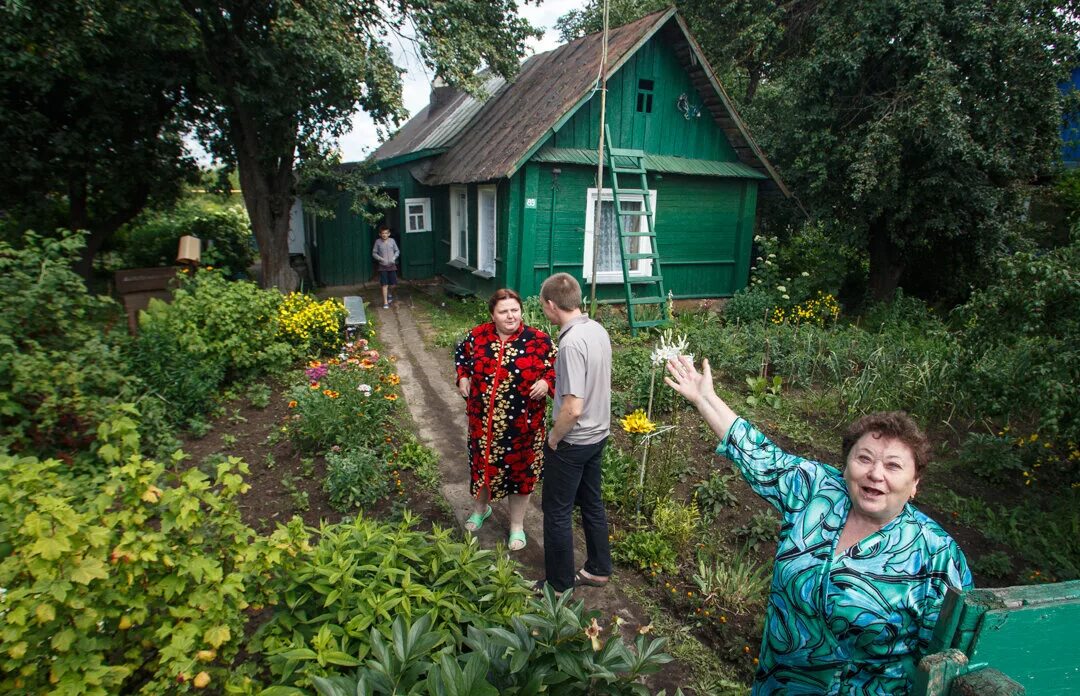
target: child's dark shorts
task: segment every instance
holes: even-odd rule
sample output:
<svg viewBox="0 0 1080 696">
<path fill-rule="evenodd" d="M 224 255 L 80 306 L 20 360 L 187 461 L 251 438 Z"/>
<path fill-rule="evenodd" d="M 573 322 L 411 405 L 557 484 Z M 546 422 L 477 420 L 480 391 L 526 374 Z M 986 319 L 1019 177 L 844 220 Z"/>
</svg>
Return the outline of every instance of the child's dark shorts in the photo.
<svg viewBox="0 0 1080 696">
<path fill-rule="evenodd" d="M 397 286 L 397 279 L 396 270 L 382 271 L 381 269 L 379 272 L 380 281 L 380 285 L 385 286 Z"/>
</svg>

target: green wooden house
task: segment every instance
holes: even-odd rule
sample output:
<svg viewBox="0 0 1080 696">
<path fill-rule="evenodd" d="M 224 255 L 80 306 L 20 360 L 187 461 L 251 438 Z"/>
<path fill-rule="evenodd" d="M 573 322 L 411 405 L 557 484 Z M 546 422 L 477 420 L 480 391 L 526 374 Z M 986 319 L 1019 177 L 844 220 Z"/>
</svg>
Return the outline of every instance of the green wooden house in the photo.
<svg viewBox="0 0 1080 696">
<path fill-rule="evenodd" d="M 608 173 L 602 192 L 595 187 L 601 98 L 597 86 L 603 42 L 597 33 L 528 59 L 512 82 L 493 77 L 487 81 L 484 100 L 435 84 L 429 104 L 372 154 L 379 170 L 372 181 L 398 202 L 386 218 L 402 251 L 401 276 L 409 280 L 440 276 L 482 296 L 500 287 L 512 287 L 525 296 L 536 294 L 543 280 L 554 272 L 567 271 L 589 284 L 593 266 L 593 211 L 598 194 L 602 202 L 597 265 L 598 296 L 603 299 L 623 298 L 622 269 Z M 629 262 L 630 275 L 649 276 L 654 262 L 662 265 L 665 287 L 678 298 L 728 297 L 747 283 L 758 191 L 771 189 L 787 195 L 785 187 L 751 137 L 680 16 L 671 8 L 609 32 L 606 117 L 613 148 L 629 148 L 641 153 L 649 196 L 620 194 L 621 211 L 651 209 L 654 237 L 637 237 L 635 251 L 659 253 L 657 262 L 645 257 Z M 316 222 L 308 234 L 314 245 L 317 279 L 326 285 L 365 282 L 374 275 L 370 253 L 375 233 L 342 202 L 335 220 Z M 623 227 L 643 224 L 640 215 L 622 217 Z"/>
</svg>

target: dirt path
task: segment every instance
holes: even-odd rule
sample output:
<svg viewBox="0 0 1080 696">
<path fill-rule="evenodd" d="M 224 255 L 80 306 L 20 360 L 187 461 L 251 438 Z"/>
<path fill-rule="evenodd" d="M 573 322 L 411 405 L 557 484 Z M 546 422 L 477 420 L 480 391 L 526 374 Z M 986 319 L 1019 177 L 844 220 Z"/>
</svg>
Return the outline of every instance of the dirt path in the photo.
<svg viewBox="0 0 1080 696">
<path fill-rule="evenodd" d="M 405 400 L 422 442 L 438 454 L 443 482 L 441 492 L 452 509 L 457 523 L 462 526 L 471 509 L 466 451 L 466 419 L 463 404 L 453 385 L 453 361 L 448 351 L 429 351 L 426 347 L 418 313 L 414 313 L 413 294 L 423 290 L 403 285 L 399 287 L 398 300 L 386 311 L 378 304 L 367 304 L 376 321 L 384 353 L 397 357 L 397 367 Z M 611 586 L 604 588 L 580 587 L 574 595 L 584 600 L 588 608 L 599 610 L 602 617 L 620 616 L 627 621 L 626 630 L 635 631 L 638 626 L 648 622 L 646 612 L 630 600 L 619 589 L 617 576 Z M 533 495 L 525 521 L 528 543 L 525 549 L 511 554 L 522 566 L 521 573 L 531 581 L 544 576 L 542 520 L 539 495 Z M 501 501 L 493 506 L 495 512 L 476 535 L 482 546 L 493 549 L 501 541 L 504 545 L 509 531 L 507 504 Z M 584 562 L 585 550 L 580 530 L 576 529 L 576 558 L 579 564 Z M 373 300 L 378 289 L 364 289 L 359 292 L 368 300 Z"/>
</svg>

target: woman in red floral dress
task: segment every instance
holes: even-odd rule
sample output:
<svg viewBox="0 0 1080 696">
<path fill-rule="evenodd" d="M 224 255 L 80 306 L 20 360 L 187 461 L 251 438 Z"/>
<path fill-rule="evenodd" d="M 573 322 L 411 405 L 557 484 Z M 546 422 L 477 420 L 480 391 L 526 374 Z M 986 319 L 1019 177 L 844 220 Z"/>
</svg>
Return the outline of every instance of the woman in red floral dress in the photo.
<svg viewBox="0 0 1080 696">
<path fill-rule="evenodd" d="M 526 546 L 523 522 L 529 498 L 543 467 L 542 446 L 546 438 L 545 423 L 546 396 L 553 393 L 555 348 L 550 337 L 542 331 L 523 325 L 521 297 L 512 290 L 502 289 L 495 292 L 487 304 L 493 321 L 476 326 L 461 343 L 456 352 L 457 387 L 467 402 L 469 459 L 471 467 L 471 492 L 474 497 L 474 509 L 464 525 L 470 531 L 477 531 L 491 513 L 490 501 L 509 496 L 510 518 L 509 549 L 514 552 Z"/>
</svg>

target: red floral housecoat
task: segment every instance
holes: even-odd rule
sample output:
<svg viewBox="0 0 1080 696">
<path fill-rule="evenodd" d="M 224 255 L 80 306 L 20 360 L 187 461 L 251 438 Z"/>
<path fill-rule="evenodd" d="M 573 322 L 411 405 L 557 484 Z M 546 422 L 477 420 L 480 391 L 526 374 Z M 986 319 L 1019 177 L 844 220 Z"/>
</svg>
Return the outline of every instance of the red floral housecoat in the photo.
<svg viewBox="0 0 1080 696">
<path fill-rule="evenodd" d="M 499 339 L 494 324 L 489 322 L 474 328 L 458 347 L 456 353 L 457 379 L 471 378 L 470 394 L 467 400 L 468 442 L 471 473 L 471 492 L 475 496 L 482 487 L 488 487 L 492 501 L 510 494 L 530 494 L 542 469 L 542 448 L 546 435 L 544 419 L 547 399 L 529 399 L 529 392 L 535 382 L 542 379 L 548 383 L 548 396 L 554 393 L 554 364 L 556 349 L 548 335 L 537 329 L 522 325 L 515 334 L 504 342 Z"/>
</svg>

